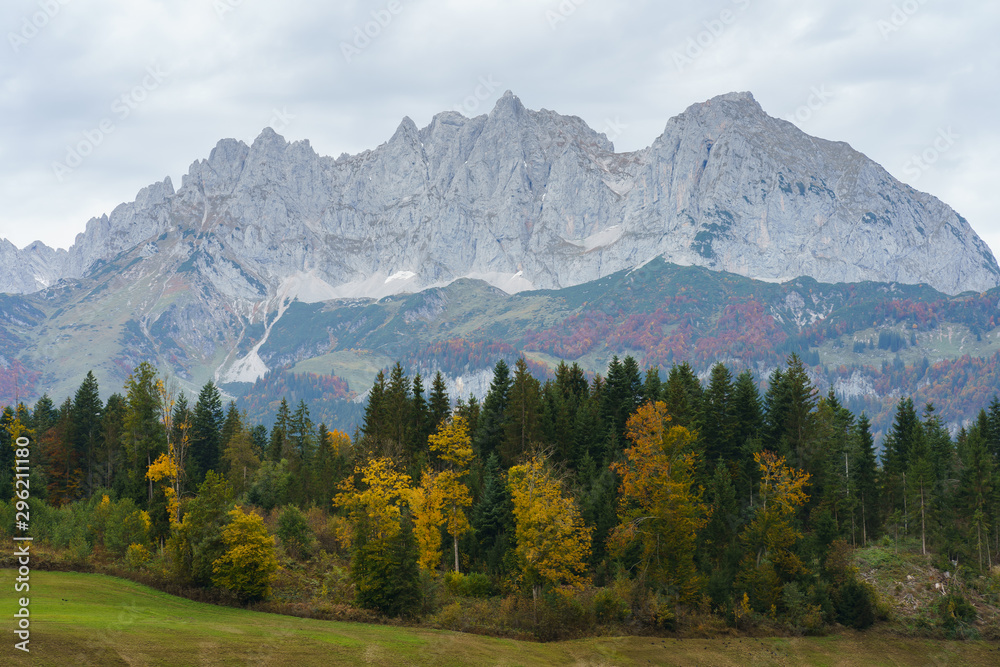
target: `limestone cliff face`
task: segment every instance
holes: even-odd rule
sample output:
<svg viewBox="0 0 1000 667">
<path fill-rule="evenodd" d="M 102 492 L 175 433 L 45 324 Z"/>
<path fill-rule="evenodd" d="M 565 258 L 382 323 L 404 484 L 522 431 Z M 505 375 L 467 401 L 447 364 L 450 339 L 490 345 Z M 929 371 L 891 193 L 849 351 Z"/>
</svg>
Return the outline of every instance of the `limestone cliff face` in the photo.
<svg viewBox="0 0 1000 667">
<path fill-rule="evenodd" d="M 22 250 L 0 241 L 0 291 L 29 294 L 65 278 L 80 278 L 120 253 L 137 250 L 150 257 L 167 238 L 172 259 L 161 270 L 194 269 L 230 307 L 244 313 L 278 296 L 313 300 L 414 291 L 467 276 L 481 278 L 507 291 L 570 286 L 640 265 L 658 256 L 679 264 L 696 264 L 768 281 L 808 275 L 824 282 L 863 281 L 926 283 L 948 294 L 1000 285 L 1000 268 L 989 249 L 963 218 L 939 200 L 903 184 L 849 145 L 810 137 L 787 122 L 768 117 L 749 93 L 731 93 L 693 106 L 672 120 L 648 149 L 616 154 L 610 141 L 577 118 L 523 108 L 517 97 L 507 92 L 489 114 L 469 119 L 450 111 L 438 115 L 422 130 L 406 117 L 390 140 L 373 150 L 335 159 L 318 156 L 306 142 L 288 143 L 268 128 L 249 146 L 229 138 L 218 143 L 207 160 L 195 161 L 176 193 L 169 179 L 143 189 L 134 202 L 120 205 L 109 215 L 90 221 L 70 251 L 55 251 L 38 242 Z"/>
</svg>

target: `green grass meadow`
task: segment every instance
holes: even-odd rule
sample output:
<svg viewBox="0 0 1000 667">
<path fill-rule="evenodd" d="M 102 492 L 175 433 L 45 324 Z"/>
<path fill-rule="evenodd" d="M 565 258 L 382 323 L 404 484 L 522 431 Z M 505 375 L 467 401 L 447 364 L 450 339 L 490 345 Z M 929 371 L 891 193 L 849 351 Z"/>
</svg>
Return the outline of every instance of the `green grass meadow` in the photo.
<svg viewBox="0 0 1000 667">
<path fill-rule="evenodd" d="M 605 637 L 543 644 L 429 629 L 312 620 L 210 605 L 171 596 L 134 583 L 103 575 L 38 571 L 31 574 L 31 653 L 14 650 L 13 619 L 18 595 L 13 590 L 14 571 L 2 570 L 9 592 L 3 599 L 7 646 L 0 647 L 0 665 L 209 665 L 415 665 L 685 665 L 1000 665 L 1000 645 L 988 642 L 952 642 L 888 637 L 876 634 L 849 634 L 817 638 L 745 638 L 685 639 L 650 637 Z"/>
</svg>

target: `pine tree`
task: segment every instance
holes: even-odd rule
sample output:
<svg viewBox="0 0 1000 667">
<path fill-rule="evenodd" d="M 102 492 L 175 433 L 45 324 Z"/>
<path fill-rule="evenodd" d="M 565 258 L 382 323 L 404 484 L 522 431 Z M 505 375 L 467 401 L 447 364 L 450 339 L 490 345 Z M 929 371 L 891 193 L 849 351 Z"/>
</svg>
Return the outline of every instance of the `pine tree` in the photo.
<svg viewBox="0 0 1000 667">
<path fill-rule="evenodd" d="M 427 438 L 435 429 L 429 428 L 430 416 L 428 404 L 424 397 L 423 381 L 419 373 L 413 378 L 412 389 L 413 397 L 412 401 L 409 450 L 414 461 L 414 465 L 418 468 L 422 466 L 427 457 Z"/>
<path fill-rule="evenodd" d="M 662 392 L 663 384 L 660 378 L 659 369 L 658 365 L 650 368 L 646 372 L 642 392 L 644 402 L 663 400 Z"/>
<path fill-rule="evenodd" d="M 429 399 L 427 425 L 427 430 L 428 434 L 436 431 L 441 422 L 445 420 L 450 414 L 450 401 L 443 376 L 438 370 L 435 374 L 432 384 Z"/>
<path fill-rule="evenodd" d="M 221 396 L 215 384 L 210 380 L 202 388 L 194 408 L 191 429 L 191 458 L 195 461 L 197 473 L 196 483 L 202 480 L 207 471 L 221 469 L 219 464 L 222 451 L 221 432 L 224 421 Z"/>
<path fill-rule="evenodd" d="M 372 386 L 368 392 L 368 398 L 360 431 L 361 435 L 359 449 L 364 453 L 363 457 L 381 456 L 383 449 L 383 443 L 388 433 L 385 398 L 386 384 L 384 371 L 380 370 L 377 374 Z"/>
<path fill-rule="evenodd" d="M 234 435 L 244 428 L 244 423 L 234 401 L 230 401 L 227 408 L 224 422 L 221 430 L 220 443 L 223 448 L 227 445 Z"/>
<path fill-rule="evenodd" d="M 493 454 L 486 462 L 483 474 L 484 481 L 482 491 L 471 513 L 471 522 L 478 545 L 478 550 L 485 562 L 487 571 L 496 576 L 500 576 L 503 570 L 504 556 L 513 545 L 514 525 L 513 506 L 509 490 L 504 482 L 498 454 Z"/>
<path fill-rule="evenodd" d="M 672 416 L 672 424 L 684 427 L 697 434 L 701 428 L 701 410 L 703 390 L 692 368 L 686 361 L 672 367 L 668 375 L 667 382 L 663 392 L 668 414 Z"/>
<path fill-rule="evenodd" d="M 102 417 L 101 430 L 102 437 L 98 455 L 101 473 L 98 485 L 107 488 L 120 488 L 120 481 L 124 476 L 116 476 L 117 467 L 122 457 L 123 449 L 124 422 L 126 411 L 126 405 L 124 397 L 118 393 L 114 393 L 109 398 L 105 406 Z"/>
<path fill-rule="evenodd" d="M 39 437 L 47 430 L 55 425 L 58 419 L 58 413 L 50 396 L 46 392 L 36 403 L 32 413 L 32 420 L 31 427 Z"/>
<path fill-rule="evenodd" d="M 540 392 L 540 383 L 529 372 L 525 361 L 522 357 L 516 362 L 514 376 L 509 393 L 504 433 L 504 443 L 501 449 L 501 458 L 505 465 L 511 465 L 529 450 L 530 444 L 537 440 L 540 430 L 540 415 L 541 411 Z"/>
<path fill-rule="evenodd" d="M 88 371 L 86 377 L 74 396 L 70 434 L 76 454 L 86 471 L 86 497 L 90 496 L 95 488 L 94 471 L 97 452 L 100 446 L 101 426 L 101 419 L 103 408 L 97 381 L 92 371 Z"/>
<path fill-rule="evenodd" d="M 275 421 L 270 434 L 267 455 L 268 460 L 276 463 L 286 457 L 290 450 L 291 415 L 287 400 L 283 397 L 280 402 Z"/>
<path fill-rule="evenodd" d="M 392 444 L 392 449 L 389 453 L 394 456 L 405 455 L 408 467 L 413 461 L 413 453 L 406 447 L 410 441 L 410 433 L 412 425 L 412 415 L 411 382 L 404 372 L 400 363 L 396 362 L 391 371 L 385 394 L 385 403 L 388 437 Z"/>
<path fill-rule="evenodd" d="M 511 382 L 509 368 L 504 360 L 500 359 L 495 366 L 493 378 L 490 389 L 483 403 L 474 437 L 474 444 L 478 458 L 485 461 L 494 451 L 499 453 L 504 441 L 507 412 Z M 469 418 L 469 424 L 476 423 Z"/>
<path fill-rule="evenodd" d="M 853 488 L 857 498 L 856 508 L 857 522 L 861 529 L 863 546 L 867 546 L 869 539 L 877 537 L 880 531 L 879 508 L 881 504 L 878 483 L 878 474 L 874 443 L 870 430 L 870 423 L 866 415 L 862 414 L 856 425 L 854 441 L 855 445 L 855 467 Z"/>
<path fill-rule="evenodd" d="M 734 400 L 734 390 L 731 373 L 723 364 L 717 363 L 712 367 L 708 389 L 704 392 L 704 408 L 706 416 L 701 433 L 707 464 L 714 466 L 719 459 L 727 462 L 736 460 L 738 454 L 736 435 L 737 427 Z"/>
</svg>

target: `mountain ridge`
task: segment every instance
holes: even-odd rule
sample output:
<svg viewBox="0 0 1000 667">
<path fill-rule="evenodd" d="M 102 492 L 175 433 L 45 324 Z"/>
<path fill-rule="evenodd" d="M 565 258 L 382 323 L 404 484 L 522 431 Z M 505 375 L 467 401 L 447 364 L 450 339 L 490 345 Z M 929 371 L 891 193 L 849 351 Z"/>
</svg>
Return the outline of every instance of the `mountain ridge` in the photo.
<svg viewBox="0 0 1000 667">
<path fill-rule="evenodd" d="M 508 90 L 488 114 L 467 118 L 456 112 L 440 112 L 422 129 L 406 116 L 388 140 L 372 150 L 335 159 L 316 154 L 307 140 L 289 143 L 268 127 L 249 145 L 235 139 L 221 139 L 205 159 L 194 161 L 176 192 L 169 177 L 140 190 L 135 200 L 89 222 L 70 250 L 53 250 L 37 242 L 19 251 L 7 242 L 0 243 L 0 291 L 28 294 L 65 278 L 81 278 L 98 262 L 167 233 L 190 231 L 214 236 L 239 265 L 275 294 L 289 277 L 307 273 L 318 290 L 332 296 L 374 296 L 441 285 L 462 277 L 481 278 L 508 292 L 578 284 L 658 258 L 779 282 L 805 274 L 828 282 L 870 280 L 931 284 L 948 294 L 1000 285 L 1000 270 L 991 252 L 963 218 L 934 197 L 905 186 L 848 144 L 809 137 L 789 122 L 769 117 L 749 93 L 729 93 L 692 106 L 668 121 L 662 134 L 646 148 L 617 154 L 611 141 L 576 117 L 528 109 Z"/>
</svg>

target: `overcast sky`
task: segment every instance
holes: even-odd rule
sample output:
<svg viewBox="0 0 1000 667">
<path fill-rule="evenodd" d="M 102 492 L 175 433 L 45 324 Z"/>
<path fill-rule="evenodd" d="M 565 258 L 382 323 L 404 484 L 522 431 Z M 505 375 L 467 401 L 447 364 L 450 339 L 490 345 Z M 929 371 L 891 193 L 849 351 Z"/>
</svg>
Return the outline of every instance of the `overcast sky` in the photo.
<svg viewBox="0 0 1000 667">
<path fill-rule="evenodd" d="M 0 234 L 21 248 L 37 238 L 52 246 L 68 247 L 89 219 L 133 199 L 140 188 L 170 175 L 176 188 L 192 161 L 205 158 L 219 139 L 232 136 L 249 143 L 268 125 L 290 140 L 308 139 L 320 154 L 355 153 L 387 141 L 404 115 L 423 127 L 436 112 L 456 108 L 468 116 L 488 112 L 505 89 L 513 90 L 530 109 L 546 108 L 578 116 L 613 139 L 618 150 L 645 148 L 661 133 L 667 120 L 692 104 L 729 91 L 749 90 L 770 115 L 790 119 L 809 134 L 848 143 L 884 166 L 895 177 L 941 198 L 964 216 L 995 251 L 1000 250 L 1000 177 L 997 103 L 1000 96 L 1000 3 L 965 0 L 711 0 L 701 3 L 643 0 L 384 0 L 322 3 L 292 0 L 5 0 L 0 11 L 4 40 L 0 62 Z"/>
</svg>

